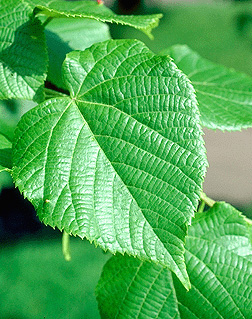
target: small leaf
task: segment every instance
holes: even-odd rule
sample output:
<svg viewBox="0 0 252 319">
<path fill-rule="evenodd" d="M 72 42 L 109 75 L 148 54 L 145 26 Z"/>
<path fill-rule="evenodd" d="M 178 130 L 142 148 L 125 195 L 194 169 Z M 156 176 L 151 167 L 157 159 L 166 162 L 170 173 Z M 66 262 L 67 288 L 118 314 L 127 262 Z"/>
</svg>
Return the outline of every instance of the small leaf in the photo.
<svg viewBox="0 0 252 319">
<path fill-rule="evenodd" d="M 13 160 L 15 166 L 13 175 L 15 183 L 34 205 L 38 212 L 40 218 L 44 223 L 81 237 L 85 237 L 111 252 L 125 253 L 162 263 L 174 271 L 188 289 L 189 285 L 184 263 L 184 241 L 188 225 L 196 209 L 206 166 L 206 157 L 196 102 L 192 87 L 186 78 L 167 57 L 156 56 L 145 47 L 141 42 L 132 40 L 110 40 L 94 45 L 83 52 L 75 51 L 69 54 L 63 66 L 64 80 L 71 94 L 70 98 L 57 98 L 49 100 L 28 112 L 21 120 L 16 131 Z"/>
<path fill-rule="evenodd" d="M 167 318 L 198 319 L 213 318 L 219 319 L 228 318 L 251 319 L 252 285 L 252 249 L 249 239 L 249 235 L 244 218 L 237 210 L 225 203 L 217 203 L 208 211 L 198 214 L 189 229 L 189 233 L 186 242 L 186 264 L 192 287 L 188 293 L 174 275 L 171 278 L 171 272 L 166 268 L 146 262 L 140 262 L 130 257 L 113 256 L 106 264 L 96 290 L 97 297 L 102 318 L 137 318 L 156 319 Z"/>
<path fill-rule="evenodd" d="M 109 29 L 107 24 L 90 19 L 66 18 L 52 20 L 48 25 L 45 31 L 48 49 L 49 59 L 48 80 L 52 83 L 61 88 L 65 88 L 64 83 L 63 85 L 61 70 L 62 64 L 66 57 L 66 54 L 74 50 L 83 50 L 95 43 L 110 39 Z"/>
<path fill-rule="evenodd" d="M 138 16 L 128 15 L 126 16 L 118 15 L 102 4 L 99 4 L 93 1 L 73 1 L 75 2 L 61 1 L 26 0 L 29 4 L 37 8 L 37 13 L 44 14 L 51 17 L 74 17 L 89 18 L 94 19 L 101 22 L 105 22 L 114 23 L 131 26 L 142 31 L 151 38 L 152 38 L 151 32 L 153 28 L 157 27 L 162 14 L 144 15 Z"/>
<path fill-rule="evenodd" d="M 35 18 L 30 18 L 33 9 L 27 5 L 27 3 L 14 0 L 5 1 L 0 0 L 0 99 L 8 99 L 12 98 L 25 99 L 40 101 L 44 100 L 43 89 L 44 81 L 46 77 L 47 63 L 47 58 L 45 38 L 42 26 L 39 20 Z"/>
<path fill-rule="evenodd" d="M 186 46 L 176 45 L 162 52 L 170 55 L 178 66 L 190 79 L 196 91 L 202 123 L 206 127 L 211 129 L 232 130 L 238 130 L 245 128 L 252 127 L 252 78 L 246 75 L 216 64 L 202 58 L 195 52 Z"/>
</svg>

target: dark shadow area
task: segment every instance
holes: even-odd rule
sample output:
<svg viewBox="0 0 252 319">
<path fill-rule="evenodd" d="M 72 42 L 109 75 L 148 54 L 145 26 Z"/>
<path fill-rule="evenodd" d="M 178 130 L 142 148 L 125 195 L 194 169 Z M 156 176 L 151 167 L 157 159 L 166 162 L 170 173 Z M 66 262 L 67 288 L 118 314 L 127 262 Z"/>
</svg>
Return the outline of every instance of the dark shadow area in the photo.
<svg viewBox="0 0 252 319">
<path fill-rule="evenodd" d="M 29 233 L 33 233 L 41 229 L 41 225 L 42 226 L 37 217 L 34 209 L 31 203 L 24 199 L 18 190 L 19 189 L 12 188 L 8 189 L 3 189 L 0 196 L 0 240 L 4 240 L 15 237 L 15 239 L 19 238 L 19 237 Z"/>
<path fill-rule="evenodd" d="M 47 43 L 49 60 L 48 74 L 47 79 L 48 81 L 46 86 L 51 89 L 62 92 L 63 93 L 70 94 L 65 90 L 64 89 L 64 85 L 62 79 L 62 74 L 61 70 L 63 62 L 66 58 L 66 54 L 74 50 L 55 33 L 49 30 L 45 29 L 46 43 Z M 57 87 L 54 85 L 57 83 Z M 48 84 L 51 83 L 53 84 Z M 61 90 L 58 89 L 60 88 Z"/>
<path fill-rule="evenodd" d="M 60 238 L 60 232 L 54 230 L 50 227 L 47 227 L 39 221 L 34 208 L 32 204 L 28 200 L 23 198 L 18 189 L 14 188 L 4 188 L 0 194 L 0 241 L 8 244 L 13 243 L 17 243 L 19 239 L 22 239 L 27 237 L 36 239 L 37 238 Z"/>
<path fill-rule="evenodd" d="M 14 115 L 18 112 L 18 105 L 16 101 L 14 100 L 4 100 L 0 102 L 3 103 L 8 110 L 8 111 Z"/>
<path fill-rule="evenodd" d="M 119 12 L 126 14 L 130 14 L 136 10 L 139 9 L 140 5 L 144 2 L 141 0 L 137 0 L 131 1 L 125 0 L 122 0 L 118 1 L 118 6 Z"/>
<path fill-rule="evenodd" d="M 252 49 L 252 14 L 250 13 L 241 13 L 243 14 L 239 14 L 236 19 L 236 26 L 238 33 L 240 36 L 240 37 L 249 42 L 251 46 L 251 51 Z"/>
</svg>

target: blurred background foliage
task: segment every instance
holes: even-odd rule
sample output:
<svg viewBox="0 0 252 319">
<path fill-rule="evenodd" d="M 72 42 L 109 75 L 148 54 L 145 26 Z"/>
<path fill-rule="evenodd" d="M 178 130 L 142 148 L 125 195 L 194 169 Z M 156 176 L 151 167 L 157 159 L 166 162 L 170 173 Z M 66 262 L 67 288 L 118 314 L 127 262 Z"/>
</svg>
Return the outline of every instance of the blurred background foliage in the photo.
<svg viewBox="0 0 252 319">
<path fill-rule="evenodd" d="M 138 31 L 128 27 L 112 25 L 110 29 L 113 38 L 137 38 L 145 42 L 151 50 L 157 53 L 170 46 L 176 44 L 186 44 L 201 55 L 210 60 L 246 73 L 252 76 L 252 2 L 248 1 L 207 1 L 180 1 L 164 4 L 164 1 L 154 1 L 151 7 L 144 6 L 144 2 L 138 4 L 136 12 L 139 14 L 147 14 L 155 12 L 163 13 L 163 18 L 161 19 L 159 27 L 153 30 L 154 40 L 150 40 L 143 34 Z M 114 5 L 115 9 L 118 10 L 118 5 Z"/>
<path fill-rule="evenodd" d="M 24 200 L 17 190 L 13 188 L 11 177 L 6 173 L 0 173 L 0 180 L 0 273 L 0 319 L 15 319 L 60 318 L 77 319 L 84 318 L 91 319 L 99 317 L 94 291 L 104 263 L 109 258 L 109 254 L 105 254 L 87 242 L 76 238 L 71 238 L 72 261 L 68 262 L 64 260 L 61 250 L 61 235 L 59 231 L 43 226 L 38 220 L 31 204 Z M 158 28 L 153 31 L 155 39 L 151 41 L 146 36 L 131 28 L 114 25 L 110 26 L 112 38 L 137 38 L 146 43 L 153 51 L 157 53 L 173 44 L 186 44 L 206 58 L 213 61 L 246 73 L 252 75 L 252 3 L 248 1 L 199 1 L 195 2 L 187 1 L 140 1 L 116 1 L 108 0 L 104 3 L 111 6 L 115 12 L 127 14 L 146 14 L 162 12 L 164 16 Z M 0 130 L 7 124 L 11 133 L 21 116 L 35 104 L 24 101 L 0 101 Z M 246 211 L 248 215 L 252 212 L 250 203 L 237 203 L 238 208 L 247 207 Z"/>
<path fill-rule="evenodd" d="M 99 318 L 99 315 L 95 298 L 95 287 L 103 266 L 109 256 L 104 253 L 87 242 L 80 239 L 74 238 L 71 241 L 72 261 L 66 262 L 63 258 L 60 247 L 59 235 L 58 231 L 54 236 L 40 236 L 25 238 L 9 245 L 2 245 L 0 259 L 0 307 L 1 319 L 34 319 L 38 318 L 55 319 L 62 319 L 83 318 L 94 319 Z"/>
</svg>

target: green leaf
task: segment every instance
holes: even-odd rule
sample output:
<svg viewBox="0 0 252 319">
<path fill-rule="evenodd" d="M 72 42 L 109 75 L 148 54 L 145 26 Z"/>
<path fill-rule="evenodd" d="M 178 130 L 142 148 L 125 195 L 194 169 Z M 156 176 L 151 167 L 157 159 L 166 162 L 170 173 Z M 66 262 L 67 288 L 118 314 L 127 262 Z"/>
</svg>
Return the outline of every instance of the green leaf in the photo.
<svg viewBox="0 0 252 319">
<path fill-rule="evenodd" d="M 43 28 L 39 20 L 35 18 L 30 18 L 33 9 L 26 3 L 15 0 L 0 0 L 0 99 L 8 99 L 12 98 L 25 99 L 40 101 L 44 100 L 43 89 L 44 81 L 46 77 L 47 63 L 47 57 L 45 39 Z"/>
<path fill-rule="evenodd" d="M 4 171 L 8 171 L 10 174 L 10 170 L 12 167 L 12 144 L 14 136 L 14 131 L 22 115 L 30 109 L 36 104 L 31 101 L 0 100 L 0 172 Z M 11 176 L 5 177 L 8 174 L 1 174 L 0 181 L 0 192 L 3 187 L 12 187 Z"/>
<path fill-rule="evenodd" d="M 212 129 L 231 130 L 238 130 L 245 128 L 252 127 L 252 78 L 246 75 L 216 64 L 202 58 L 195 52 L 186 46 L 176 45 L 162 52 L 170 55 L 178 66 L 190 79 L 196 91 L 202 123 L 205 127 Z"/>
<path fill-rule="evenodd" d="M 11 169 L 12 167 L 12 152 L 11 147 L 12 149 L 12 144 L 11 142 L 4 134 L 0 133 L 0 173 L 5 170 L 7 169 Z"/>
<path fill-rule="evenodd" d="M 227 318 L 251 318 L 252 278 L 252 249 L 245 220 L 237 210 L 225 203 L 217 203 L 209 211 L 198 214 L 189 229 L 189 233 L 186 242 L 186 264 L 192 287 L 188 293 L 174 275 L 171 279 L 171 273 L 168 269 L 161 266 L 135 260 L 131 257 L 114 256 L 106 264 L 96 290 L 97 297 L 102 318 L 150 318 L 180 318 L 184 319 Z"/>
<path fill-rule="evenodd" d="M 175 278 L 175 286 L 180 304 L 179 308 L 183 318 L 194 318 L 192 314 L 196 313 L 199 318 L 206 316 L 213 318 L 251 318 L 252 279 L 251 275 L 252 271 L 252 250 L 246 225 L 244 218 L 232 207 L 225 203 L 216 203 L 210 211 L 198 216 L 189 232 L 186 245 L 186 252 L 185 256 L 188 270 L 192 285 L 192 289 L 188 295 Z M 202 303 L 201 310 L 196 312 L 199 303 Z"/>
<path fill-rule="evenodd" d="M 25 113 L 37 104 L 36 103 L 31 101 L 15 100 L 0 100 L 0 133 L 4 135 L 8 140 L 12 142 L 14 138 L 14 131 L 17 125 L 17 124 L 24 113 Z"/>
<path fill-rule="evenodd" d="M 101 22 L 105 22 L 114 23 L 131 26 L 142 31 L 151 38 L 152 38 L 151 32 L 153 28 L 157 27 L 162 14 L 157 14 L 141 16 L 136 16 L 130 15 L 124 16 L 118 15 L 109 9 L 105 5 L 92 1 L 76 1 L 72 2 L 64 1 L 59 1 L 27 0 L 27 2 L 37 8 L 36 13 L 42 14 L 46 15 L 50 17 L 74 17 L 89 18 L 94 19 Z"/>
<path fill-rule="evenodd" d="M 127 253 L 145 259 L 149 259 L 167 266 L 176 273 L 185 286 L 190 287 L 184 264 L 184 241 L 188 225 L 196 209 L 206 166 L 206 157 L 195 97 L 190 83 L 169 58 L 155 55 L 139 41 L 131 40 L 110 40 L 102 43 L 96 44 L 82 52 L 75 51 L 69 54 L 63 66 L 64 79 L 72 98 L 58 98 L 47 101 L 25 114 L 18 126 L 14 147 L 14 171 L 13 175 L 15 183 L 34 205 L 41 220 L 45 223 L 81 237 L 85 237 L 111 252 Z"/>
<path fill-rule="evenodd" d="M 103 272 L 96 289 L 96 293 L 100 312 L 101 318 L 126 318 L 130 319 L 137 318 L 163 318 L 167 319 L 172 318 L 180 318 L 174 286 L 172 280 L 172 274 L 167 268 L 147 262 L 143 262 L 138 259 L 127 256 L 118 255 L 110 258 L 104 267 Z"/>
<path fill-rule="evenodd" d="M 97 21 L 89 19 L 66 18 L 52 20 L 45 31 L 48 49 L 49 59 L 49 67 L 47 79 L 58 87 L 65 88 L 62 80 L 61 71 L 62 64 L 66 57 L 66 54 L 74 50 L 83 50 L 95 43 L 110 39 L 109 29 L 107 24 Z"/>
<path fill-rule="evenodd" d="M 48 30 L 56 34 L 74 50 L 83 50 L 91 46 L 92 44 L 110 39 L 109 26 L 105 23 L 104 23 L 90 19 L 72 18 L 62 18 L 60 19 L 55 19 L 50 22 L 47 26 L 46 31 Z"/>
<path fill-rule="evenodd" d="M 249 233 L 250 237 L 250 241 L 252 245 L 252 220 L 250 218 L 246 218 L 246 223 Z"/>
</svg>

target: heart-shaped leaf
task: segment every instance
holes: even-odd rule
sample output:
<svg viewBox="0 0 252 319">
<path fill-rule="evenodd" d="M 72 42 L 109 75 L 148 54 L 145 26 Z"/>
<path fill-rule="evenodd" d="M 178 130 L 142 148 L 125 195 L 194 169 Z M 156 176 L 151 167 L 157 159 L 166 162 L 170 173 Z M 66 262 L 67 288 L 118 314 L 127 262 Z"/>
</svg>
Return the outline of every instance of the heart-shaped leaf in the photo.
<svg viewBox="0 0 252 319">
<path fill-rule="evenodd" d="M 252 127 L 252 78 L 246 75 L 216 64 L 209 61 L 203 58 L 186 46 L 176 45 L 162 52 L 170 55 L 178 66 L 190 79 L 196 91 L 197 98 L 199 103 L 199 108 L 201 115 L 202 124 L 208 128 L 212 129 L 231 130 L 238 130 L 245 128 Z"/>
<path fill-rule="evenodd" d="M 15 183 L 34 205 L 41 220 L 45 223 L 81 237 L 85 237 L 111 252 L 124 252 L 145 259 L 149 259 L 167 266 L 174 271 L 188 289 L 189 283 L 184 264 L 184 241 L 187 229 L 196 208 L 206 165 L 205 149 L 201 134 L 197 105 L 191 84 L 168 57 L 155 55 L 139 41 L 129 40 L 111 40 L 91 46 L 83 52 L 76 51 L 69 54 L 63 66 L 64 79 L 72 97 L 50 99 L 26 114 L 19 123 L 15 138 L 13 159 L 14 163 L 13 176 Z"/>
<path fill-rule="evenodd" d="M 239 212 L 226 203 L 217 203 L 209 211 L 197 214 L 195 219 L 189 228 L 189 232 L 186 242 L 186 251 L 185 255 L 187 268 L 192 287 L 188 293 L 175 276 L 171 276 L 171 272 L 166 268 L 137 260 L 131 257 L 114 256 L 106 264 L 97 287 L 97 297 L 102 318 L 137 318 L 156 319 L 167 318 L 198 319 L 213 318 L 219 319 L 228 318 L 236 318 L 247 319 L 251 318 L 252 284 L 252 249 L 246 222 Z"/>
<path fill-rule="evenodd" d="M 44 100 L 44 94 L 43 87 L 46 76 L 47 66 L 47 56 L 45 38 L 42 25 L 39 20 L 30 16 L 32 13 L 32 9 L 26 2 L 15 0 L 0 0 L 0 99 L 8 99 L 12 98 L 25 99 L 40 101 Z"/>
</svg>

